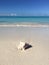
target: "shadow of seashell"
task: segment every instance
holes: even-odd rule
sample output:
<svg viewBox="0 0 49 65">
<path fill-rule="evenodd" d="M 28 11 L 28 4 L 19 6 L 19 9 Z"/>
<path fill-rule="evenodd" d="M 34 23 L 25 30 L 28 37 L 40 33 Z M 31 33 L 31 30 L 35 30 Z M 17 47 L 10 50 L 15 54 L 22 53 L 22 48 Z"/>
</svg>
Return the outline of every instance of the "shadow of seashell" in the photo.
<svg viewBox="0 0 49 65">
<path fill-rule="evenodd" d="M 30 43 L 25 43 L 24 49 L 26 50 L 33 47 L 31 46 L 33 45 L 28 44 Z"/>
</svg>

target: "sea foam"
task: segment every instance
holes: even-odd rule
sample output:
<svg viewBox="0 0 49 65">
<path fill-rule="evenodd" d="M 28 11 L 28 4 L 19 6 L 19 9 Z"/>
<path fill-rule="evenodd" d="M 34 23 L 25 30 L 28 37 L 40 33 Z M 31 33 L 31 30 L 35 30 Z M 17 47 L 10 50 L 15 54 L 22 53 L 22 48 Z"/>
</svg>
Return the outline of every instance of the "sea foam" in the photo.
<svg viewBox="0 0 49 65">
<path fill-rule="evenodd" d="M 45 24 L 29 24 L 31 25 L 27 24 L 2 24 L 4 25 L 0 25 L 0 27 L 49 27 L 48 23 L 47 25 Z"/>
</svg>

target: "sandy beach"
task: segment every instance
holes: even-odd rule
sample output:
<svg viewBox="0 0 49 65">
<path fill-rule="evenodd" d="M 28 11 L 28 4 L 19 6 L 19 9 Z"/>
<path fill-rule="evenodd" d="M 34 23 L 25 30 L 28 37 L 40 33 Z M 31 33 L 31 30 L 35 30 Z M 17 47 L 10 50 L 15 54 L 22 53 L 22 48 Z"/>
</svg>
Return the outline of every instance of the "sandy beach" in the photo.
<svg viewBox="0 0 49 65">
<path fill-rule="evenodd" d="M 38 28 L 34 27 L 0 27 L 0 65 L 49 65 L 49 27 L 42 27 L 44 28 L 40 27 L 36 27 Z M 28 50 L 22 51 L 18 50 L 17 47 L 18 46 L 20 41 L 25 41 L 32 45 L 32 48 L 26 49 Z"/>
</svg>

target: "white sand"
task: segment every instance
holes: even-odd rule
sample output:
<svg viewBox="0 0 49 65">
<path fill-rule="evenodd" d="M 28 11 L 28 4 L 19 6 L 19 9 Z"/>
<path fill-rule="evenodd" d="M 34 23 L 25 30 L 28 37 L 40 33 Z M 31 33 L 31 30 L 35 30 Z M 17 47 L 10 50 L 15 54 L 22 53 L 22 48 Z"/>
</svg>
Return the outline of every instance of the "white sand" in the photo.
<svg viewBox="0 0 49 65">
<path fill-rule="evenodd" d="M 23 27 L 12 27 L 14 28 L 10 27 L 0 27 L 0 65 L 49 65 L 49 28 L 48 27 L 46 28 L 35 28 L 29 27 L 31 28 L 27 27 L 29 28 Z M 26 41 L 30 43 L 33 47 L 29 49 L 28 49 L 25 51 L 21 51 L 17 49 L 17 44 L 18 46 L 20 39 L 22 41 Z"/>
</svg>

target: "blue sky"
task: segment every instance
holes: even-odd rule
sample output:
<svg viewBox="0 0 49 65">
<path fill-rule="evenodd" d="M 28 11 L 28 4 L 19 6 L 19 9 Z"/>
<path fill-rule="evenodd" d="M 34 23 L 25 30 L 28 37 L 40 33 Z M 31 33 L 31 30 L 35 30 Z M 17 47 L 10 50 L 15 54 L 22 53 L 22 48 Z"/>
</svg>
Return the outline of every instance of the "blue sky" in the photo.
<svg viewBox="0 0 49 65">
<path fill-rule="evenodd" d="M 49 15 L 49 0 L 0 0 L 0 14 L 9 14 L 14 13 L 14 14 L 23 16 L 24 15 L 45 15 L 43 16 L 48 15 Z"/>
</svg>

